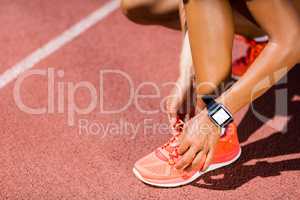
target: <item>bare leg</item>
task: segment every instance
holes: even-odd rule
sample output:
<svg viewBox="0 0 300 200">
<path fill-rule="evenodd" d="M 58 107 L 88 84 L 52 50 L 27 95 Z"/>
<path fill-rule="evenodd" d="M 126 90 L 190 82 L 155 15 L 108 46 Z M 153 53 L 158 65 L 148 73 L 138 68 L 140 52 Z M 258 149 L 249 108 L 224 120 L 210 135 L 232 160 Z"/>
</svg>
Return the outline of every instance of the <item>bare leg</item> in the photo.
<svg viewBox="0 0 300 200">
<path fill-rule="evenodd" d="M 244 76 L 228 91 L 224 94 L 220 100 L 224 102 L 233 113 L 238 111 L 243 106 L 253 101 L 267 90 L 292 68 L 296 63 L 300 61 L 300 43 L 299 39 L 300 31 L 300 21 L 299 12 L 294 1 L 288 0 L 271 0 L 265 1 L 257 0 L 247 1 L 248 7 L 255 18 L 262 28 L 268 33 L 270 40 L 268 44 Z M 270 10 L 273 12 L 265 12 Z"/>
<path fill-rule="evenodd" d="M 231 71 L 232 46 L 233 44 L 234 28 L 232 12 L 229 2 L 222 0 L 203 0 L 199 1 L 195 0 L 191 0 L 185 5 L 187 18 L 193 59 L 197 85 L 197 94 L 203 95 L 204 94 L 208 94 L 214 91 L 218 85 L 224 81 L 230 75 Z"/>
<path fill-rule="evenodd" d="M 186 18 L 184 8 L 182 1 L 180 1 L 179 12 L 180 10 L 180 19 L 183 35 L 183 45 L 179 65 L 180 73 L 179 77 L 176 82 L 176 86 L 172 90 L 166 105 L 168 114 L 173 118 L 177 115 L 178 111 L 182 114 L 189 118 L 192 117 L 193 112 L 195 108 L 193 104 L 193 98 L 192 77 L 194 77 L 193 64 L 191 56 L 189 40 L 186 28 Z M 234 9 L 233 14 L 235 17 L 235 25 L 238 30 L 240 34 L 250 37 L 255 37 L 259 36 L 264 35 L 264 32 L 256 25 L 238 12 Z M 211 73 L 216 74 L 220 72 L 217 68 L 211 68 Z M 207 81 L 205 78 L 202 83 Z M 200 104 L 197 108 L 201 108 Z M 228 75 L 225 73 L 224 77 Z M 205 74 L 204 72 L 201 73 Z"/>
<path fill-rule="evenodd" d="M 179 14 L 178 9 L 179 11 L 179 4 L 182 0 L 122 0 L 121 5 L 123 12 L 129 19 L 137 23 L 145 25 L 161 25 L 170 28 L 178 30 L 182 30 Z M 236 33 L 249 37 L 255 37 L 260 36 L 265 34 L 249 17 L 250 14 L 246 14 L 246 17 L 241 15 L 235 8 L 233 12 L 234 17 L 234 21 Z M 241 5 L 236 8 L 242 7 Z"/>
<path fill-rule="evenodd" d="M 172 123 L 176 123 L 176 118 L 179 113 L 184 120 L 190 118 L 192 113 L 191 112 L 193 109 L 193 86 L 192 82 L 194 74 L 193 65 L 190 47 L 189 39 L 187 31 L 186 22 L 186 18 L 182 1 L 179 1 L 179 9 L 181 29 L 183 34 L 182 48 L 181 50 L 179 66 L 179 76 L 175 84 L 177 84 L 173 88 L 166 103 L 167 113 L 169 116 Z"/>
<path fill-rule="evenodd" d="M 189 0 L 185 4 L 189 34 L 196 79 L 197 84 L 196 93 L 200 95 L 209 94 L 213 92 L 217 88 L 219 84 L 225 81 L 230 74 L 231 70 L 231 65 L 232 51 L 234 32 L 234 23 L 231 6 L 228 0 Z M 200 164 L 204 160 L 203 170 L 206 170 L 212 160 L 217 142 L 220 134 L 218 129 L 208 118 L 206 114 L 205 117 L 199 117 L 202 112 L 200 112 L 185 124 L 178 152 L 183 156 L 175 166 L 178 169 L 183 169 L 189 166 L 194 170 L 199 170 Z M 202 101 L 197 99 L 197 107 L 203 108 Z M 208 125 L 205 129 L 201 130 L 202 125 Z M 213 130 L 216 134 L 210 134 Z"/>
<path fill-rule="evenodd" d="M 194 74 L 193 65 L 191 54 L 189 40 L 187 32 L 183 35 L 183 43 L 180 57 L 179 68 L 179 76 L 175 84 L 176 84 L 171 91 L 166 103 L 166 109 L 167 113 L 171 118 L 172 122 L 176 122 L 176 117 L 180 112 L 181 116 L 190 118 L 193 105 L 192 103 L 193 99 L 193 86 L 192 82 Z"/>
<path fill-rule="evenodd" d="M 217 101 L 223 102 L 232 113 L 236 112 L 242 107 L 251 102 L 261 95 L 280 79 L 290 69 L 300 60 L 300 43 L 299 39 L 300 31 L 300 17 L 292 0 L 270 0 L 266 1 L 258 0 L 247 1 L 248 7 L 260 26 L 268 33 L 270 39 L 269 42 L 262 52 L 243 77 L 221 96 Z M 231 48 L 226 52 L 230 37 L 231 31 L 231 26 L 221 27 L 230 21 L 230 13 L 227 5 L 228 1 L 222 0 L 190 0 L 186 5 L 188 23 L 189 27 L 192 52 L 196 73 L 196 77 L 201 77 L 199 69 L 205 70 L 201 66 L 211 67 L 211 64 L 221 64 L 218 62 L 222 62 L 226 71 L 227 58 Z M 186 124 L 184 131 L 184 136 L 179 147 L 179 153 L 183 155 L 179 162 L 174 166 L 180 169 L 192 164 L 192 169 L 196 169 L 203 157 L 205 159 L 203 170 L 206 170 L 213 158 L 220 135 L 220 131 L 209 118 L 205 109 Z M 220 42 L 218 38 L 212 38 L 209 36 L 221 36 L 216 33 L 210 33 L 214 31 L 218 33 L 220 27 L 224 29 L 223 34 L 226 41 L 220 43 L 220 50 L 218 51 L 224 55 L 218 55 L 220 61 L 216 62 L 212 59 L 204 62 L 200 59 L 204 48 L 201 44 L 203 41 L 203 35 L 207 36 L 207 46 L 211 46 L 208 52 L 213 53 L 211 50 L 217 46 L 216 42 Z M 209 24 L 202 21 L 203 13 L 208 10 L 215 15 L 207 14 L 208 18 Z M 199 20 L 205 31 L 205 35 L 200 31 L 200 27 Z M 202 124 L 210 128 L 203 131 L 201 128 Z M 211 21 L 209 17 L 213 17 L 218 23 Z M 215 59 L 215 56 L 210 57 Z"/>
</svg>

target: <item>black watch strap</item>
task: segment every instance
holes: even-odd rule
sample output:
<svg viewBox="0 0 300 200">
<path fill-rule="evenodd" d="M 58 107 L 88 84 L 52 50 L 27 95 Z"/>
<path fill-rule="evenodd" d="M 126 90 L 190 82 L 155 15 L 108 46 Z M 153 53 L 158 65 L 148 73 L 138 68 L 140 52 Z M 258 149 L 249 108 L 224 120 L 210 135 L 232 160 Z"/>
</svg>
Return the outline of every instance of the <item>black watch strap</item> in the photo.
<svg viewBox="0 0 300 200">
<path fill-rule="evenodd" d="M 213 97 L 207 95 L 203 95 L 205 96 L 202 96 L 202 100 L 206 105 L 208 110 L 212 109 L 217 104 Z"/>
</svg>

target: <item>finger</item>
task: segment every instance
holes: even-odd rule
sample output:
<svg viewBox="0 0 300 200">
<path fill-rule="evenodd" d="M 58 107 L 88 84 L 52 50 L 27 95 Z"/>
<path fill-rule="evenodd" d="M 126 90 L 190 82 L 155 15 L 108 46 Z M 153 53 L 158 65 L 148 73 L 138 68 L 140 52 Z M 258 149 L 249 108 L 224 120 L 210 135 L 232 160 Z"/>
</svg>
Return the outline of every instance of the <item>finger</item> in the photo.
<svg viewBox="0 0 300 200">
<path fill-rule="evenodd" d="M 204 166 L 206 158 L 206 152 L 202 151 L 200 152 L 199 152 L 193 161 L 191 167 L 191 169 L 197 171 L 201 170 Z"/>
<path fill-rule="evenodd" d="M 178 151 L 179 155 L 182 155 L 190 148 L 191 144 L 188 139 L 185 138 L 187 137 L 183 137 L 182 142 L 181 140 L 180 144 L 178 148 Z"/>
<path fill-rule="evenodd" d="M 201 152 L 198 153 L 192 163 L 191 168 L 193 170 L 201 170 L 203 167 L 205 163 L 207 152 L 208 154 L 208 144 L 209 143 L 205 142 L 202 148 Z"/>
<path fill-rule="evenodd" d="M 185 169 L 186 172 L 198 171 L 202 169 L 203 165 L 204 165 L 206 156 L 205 155 L 203 152 L 204 151 L 201 151 L 197 153 L 194 159 L 191 164 L 192 165 L 190 165 L 186 168 Z"/>
<path fill-rule="evenodd" d="M 213 159 L 214 154 L 214 150 L 210 150 L 207 155 L 206 158 L 204 165 L 202 169 L 202 171 L 206 171 L 211 163 Z"/>
<path fill-rule="evenodd" d="M 187 166 L 191 164 L 194 159 L 197 152 L 197 150 L 191 146 L 187 152 L 186 152 L 175 166 L 178 169 L 183 169 L 187 167 Z"/>
</svg>

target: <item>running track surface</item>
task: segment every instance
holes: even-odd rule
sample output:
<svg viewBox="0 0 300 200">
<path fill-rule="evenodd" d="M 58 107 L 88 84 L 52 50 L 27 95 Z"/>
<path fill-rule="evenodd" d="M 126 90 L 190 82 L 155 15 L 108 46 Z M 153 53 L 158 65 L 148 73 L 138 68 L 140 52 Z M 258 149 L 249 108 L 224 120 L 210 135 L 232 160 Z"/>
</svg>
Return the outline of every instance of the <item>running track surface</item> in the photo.
<svg viewBox="0 0 300 200">
<path fill-rule="evenodd" d="M 140 106 L 146 110 L 158 108 L 160 100 L 168 94 L 169 87 L 162 87 L 164 83 L 175 80 L 178 73 L 177 66 L 180 47 L 180 33 L 155 26 L 143 27 L 129 22 L 117 9 L 71 41 L 37 63 L 33 68 L 45 71 L 51 67 L 55 72 L 54 101 L 58 100 L 58 83 L 64 84 L 64 112 L 59 113 L 56 102 L 53 113 L 34 115 L 21 111 L 14 99 L 13 91 L 16 86 L 15 79 L 0 89 L 0 108 L 1 112 L 0 125 L 0 199 L 194 199 L 300 199 L 300 174 L 299 97 L 300 88 L 297 79 L 298 69 L 293 70 L 288 77 L 288 82 L 283 82 L 254 103 L 256 110 L 270 119 L 264 124 L 245 108 L 236 117 L 240 123 L 239 132 L 243 153 L 239 161 L 232 165 L 208 174 L 187 186 L 174 189 L 158 189 L 143 184 L 134 177 L 131 170 L 135 161 L 166 141 L 169 135 L 153 131 L 143 132 L 143 120 L 148 119 L 147 125 L 155 125 L 168 122 L 163 113 L 145 114 L 140 112 L 134 104 L 130 105 L 126 111 L 115 114 L 104 114 L 99 112 L 100 108 L 99 98 L 96 108 L 88 114 L 75 114 L 73 127 L 68 124 L 71 115 L 68 111 L 68 83 L 75 84 L 85 80 L 96 87 L 98 97 L 100 97 L 99 70 L 119 70 L 129 75 L 136 89 L 144 81 L 153 82 L 159 86 L 161 97 L 139 101 Z M 0 23 L 2 27 L 0 33 L 1 52 L 0 57 L 0 73 L 2 74 L 30 54 L 108 2 L 98 0 L 92 1 L 76 0 L 67 3 L 63 1 L 22 0 L 17 2 L 1 1 Z M 28 78 L 21 84 L 20 94 L 23 103 L 34 108 L 47 106 L 48 98 L 47 77 L 35 75 Z M 128 82 L 121 75 L 109 74 L 104 77 L 104 109 L 116 109 L 125 104 L 129 96 Z M 288 89 L 288 117 L 282 112 L 275 114 L 274 102 L 276 92 Z M 79 89 L 73 100 L 80 107 L 86 107 L 92 99 L 86 89 Z M 117 124 L 121 121 L 137 126 L 137 133 L 133 129 L 107 132 L 103 129 L 98 132 L 99 128 L 111 128 L 113 123 Z M 80 121 L 95 124 L 89 133 L 80 129 Z M 141 88 L 142 94 L 155 94 L 154 88 L 149 85 Z M 58 70 L 65 72 L 62 78 L 57 75 Z"/>
</svg>

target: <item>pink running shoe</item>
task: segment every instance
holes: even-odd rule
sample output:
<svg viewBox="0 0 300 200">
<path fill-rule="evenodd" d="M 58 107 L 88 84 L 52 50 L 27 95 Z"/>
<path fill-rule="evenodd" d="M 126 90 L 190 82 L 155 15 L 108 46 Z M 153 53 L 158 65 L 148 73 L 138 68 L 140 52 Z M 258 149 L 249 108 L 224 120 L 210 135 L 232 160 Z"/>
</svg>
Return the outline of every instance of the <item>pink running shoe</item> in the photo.
<svg viewBox="0 0 300 200">
<path fill-rule="evenodd" d="M 183 127 L 184 123 L 178 118 L 177 122 L 173 125 L 172 130 L 174 136 L 165 144 L 146 156 L 137 161 L 134 166 L 133 172 L 138 179 L 147 184 L 160 187 L 176 187 L 188 184 L 190 183 L 205 173 L 228 165 L 232 163 L 238 159 L 241 153 L 241 149 L 239 143 L 237 135 L 237 131 L 236 127 L 233 123 L 228 125 L 223 136 L 219 140 L 213 162 L 206 171 L 191 171 L 189 172 L 181 170 L 177 170 L 174 166 L 176 162 L 180 159 L 178 152 L 179 138 L 182 132 Z M 204 161 L 199 168 L 200 169 L 203 167 Z"/>
<path fill-rule="evenodd" d="M 268 38 L 267 36 L 253 39 L 250 39 L 240 35 L 236 35 L 235 38 L 239 41 L 244 43 L 248 45 L 248 47 L 246 55 L 236 60 L 232 63 L 232 78 L 233 78 L 237 80 L 247 71 L 250 66 L 255 60 L 259 55 L 267 44 L 268 42 Z"/>
</svg>

